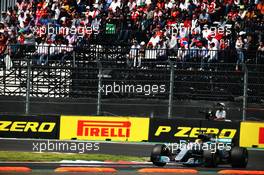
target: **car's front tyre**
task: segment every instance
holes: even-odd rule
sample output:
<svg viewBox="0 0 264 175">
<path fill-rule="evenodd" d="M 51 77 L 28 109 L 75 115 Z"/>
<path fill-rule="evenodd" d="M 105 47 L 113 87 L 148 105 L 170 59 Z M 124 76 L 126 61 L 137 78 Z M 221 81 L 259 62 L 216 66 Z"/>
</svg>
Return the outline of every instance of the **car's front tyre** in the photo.
<svg viewBox="0 0 264 175">
<path fill-rule="evenodd" d="M 163 144 L 156 144 L 153 149 L 151 153 L 151 161 L 154 165 L 159 166 L 164 166 L 167 164 L 164 162 L 160 162 L 161 155 L 162 156 L 169 156 L 170 152 L 169 148 L 167 148 L 167 146 Z"/>
</svg>

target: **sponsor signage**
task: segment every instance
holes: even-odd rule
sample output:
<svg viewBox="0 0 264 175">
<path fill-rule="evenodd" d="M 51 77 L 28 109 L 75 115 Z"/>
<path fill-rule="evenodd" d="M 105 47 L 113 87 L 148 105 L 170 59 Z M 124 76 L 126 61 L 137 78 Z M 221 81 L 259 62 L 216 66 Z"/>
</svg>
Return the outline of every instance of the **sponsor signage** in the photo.
<svg viewBox="0 0 264 175">
<path fill-rule="evenodd" d="M 231 139 L 235 138 L 238 139 L 239 127 L 239 123 L 228 122 L 218 121 L 194 120 L 178 119 L 151 119 L 150 124 L 149 141 L 158 142 L 178 142 L 181 140 L 187 140 L 194 141 L 198 136 L 198 135 L 202 133 L 207 134 L 214 134 L 219 138 L 224 138 Z"/>
<path fill-rule="evenodd" d="M 264 148 L 264 122 L 241 122 L 241 126 L 240 131 L 241 129 L 240 136 L 240 146 L 247 147 L 251 147 Z"/>
<path fill-rule="evenodd" d="M 124 137 L 129 138 L 130 136 L 130 132 L 131 122 L 127 121 L 123 122 L 124 121 L 100 121 L 82 120 L 78 120 L 77 135 L 78 136 L 82 136 L 109 137 Z"/>
<path fill-rule="evenodd" d="M 125 117 L 110 117 L 76 116 L 61 116 L 61 122 L 60 139 L 65 140 L 73 139 L 86 140 L 101 140 L 122 141 L 148 141 L 149 122 L 149 118 Z"/>
<path fill-rule="evenodd" d="M 264 127 L 260 127 L 262 128 L 259 128 L 259 144 L 264 144 Z"/>
<path fill-rule="evenodd" d="M 33 138 L 52 139 L 58 139 L 59 137 L 59 133 L 60 117 L 58 116 L 9 116 L 4 115 L 0 116 L 0 137 L 9 138 Z"/>
</svg>

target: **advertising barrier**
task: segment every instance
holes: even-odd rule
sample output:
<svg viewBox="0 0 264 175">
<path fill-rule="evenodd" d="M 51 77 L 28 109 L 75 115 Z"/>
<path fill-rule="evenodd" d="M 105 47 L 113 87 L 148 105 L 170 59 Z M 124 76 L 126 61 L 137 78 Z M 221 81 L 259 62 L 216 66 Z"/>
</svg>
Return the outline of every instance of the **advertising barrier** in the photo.
<svg viewBox="0 0 264 175">
<path fill-rule="evenodd" d="M 121 117 L 89 116 L 30 116 L 8 115 L 0 115 L 0 137 L 5 138 L 27 138 L 50 139 L 72 140 L 70 139 L 101 141 L 117 141 L 140 142 L 144 141 L 155 142 L 167 142 L 172 143 L 179 142 L 182 140 L 194 141 L 200 133 L 210 134 L 214 134 L 219 138 L 231 138 L 238 144 L 243 147 L 249 147 L 264 148 L 264 122 L 233 122 L 213 121 L 203 120 L 181 119 L 168 119 L 154 118 L 154 119 L 138 117 Z"/>
<path fill-rule="evenodd" d="M 0 137 L 7 138 L 31 138 L 50 139 L 57 139 L 59 138 L 60 118 L 59 116 L 21 116 L 1 115 L 0 118 Z"/>
<path fill-rule="evenodd" d="M 219 138 L 229 138 L 233 139 L 234 138 L 238 143 L 239 138 L 239 134 L 240 126 L 239 122 L 231 122 L 215 121 L 199 120 L 177 119 L 151 119 L 150 122 L 149 141 L 152 142 L 178 142 L 181 140 L 186 140 L 193 141 L 197 138 L 200 133 L 210 134 L 214 134 Z"/>
<path fill-rule="evenodd" d="M 92 140 L 97 141 L 101 140 L 116 141 L 148 141 L 149 123 L 149 118 L 125 117 L 112 117 L 78 116 L 61 116 L 60 139 L 63 140 L 77 139 L 80 140 Z"/>
<path fill-rule="evenodd" d="M 251 147 L 260 148 L 264 148 L 264 123 L 262 122 L 241 122 L 240 135 L 240 146 L 245 147 Z"/>
</svg>

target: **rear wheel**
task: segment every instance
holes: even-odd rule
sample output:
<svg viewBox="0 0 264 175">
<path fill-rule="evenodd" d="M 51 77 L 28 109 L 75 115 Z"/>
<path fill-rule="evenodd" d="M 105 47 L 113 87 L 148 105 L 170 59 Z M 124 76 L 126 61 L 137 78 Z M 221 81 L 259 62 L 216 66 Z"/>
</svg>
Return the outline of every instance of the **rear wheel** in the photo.
<svg viewBox="0 0 264 175">
<path fill-rule="evenodd" d="M 233 147 L 231 151 L 231 164 L 233 168 L 245 168 L 247 166 L 248 160 L 248 152 L 246 148 L 237 147 Z"/>
<path fill-rule="evenodd" d="M 207 167 L 217 167 L 217 166 L 219 162 L 219 156 L 217 152 L 215 153 L 212 152 L 212 150 L 204 150 L 203 153 L 203 158 L 204 166 Z"/>
<path fill-rule="evenodd" d="M 169 148 L 167 148 L 167 146 L 162 144 L 158 144 L 156 145 L 155 145 L 151 153 L 151 163 L 152 161 L 154 165 L 159 166 L 164 166 L 167 164 L 163 162 L 160 162 L 160 157 L 163 156 L 168 156 L 169 158 L 170 152 Z"/>
</svg>

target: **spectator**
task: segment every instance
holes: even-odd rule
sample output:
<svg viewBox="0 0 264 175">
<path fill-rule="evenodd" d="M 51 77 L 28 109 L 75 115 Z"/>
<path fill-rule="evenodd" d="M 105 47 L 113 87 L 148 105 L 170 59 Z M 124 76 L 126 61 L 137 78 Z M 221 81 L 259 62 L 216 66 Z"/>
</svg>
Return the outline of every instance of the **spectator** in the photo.
<svg viewBox="0 0 264 175">
<path fill-rule="evenodd" d="M 257 52 L 257 54 L 256 63 L 263 64 L 264 62 L 264 46 L 263 42 L 259 42 L 259 46 Z"/>
<path fill-rule="evenodd" d="M 213 43 L 216 50 L 219 50 L 220 46 L 219 42 L 216 38 L 211 36 L 210 34 L 207 39 L 208 39 L 208 44 L 209 46 Z"/>
<path fill-rule="evenodd" d="M 264 0 L 260 0 L 258 4 L 257 5 L 257 10 L 259 10 L 259 11 L 263 16 L 264 14 Z"/>
<path fill-rule="evenodd" d="M 178 49 L 177 60 L 183 63 L 184 62 L 185 62 L 187 58 L 188 50 L 186 48 L 184 44 L 180 44 L 180 48 Z"/>
<path fill-rule="evenodd" d="M 109 5 L 109 10 L 113 11 L 115 13 L 117 8 L 120 8 L 121 5 L 120 0 L 115 0 L 113 1 L 112 2 L 110 6 Z"/>
<path fill-rule="evenodd" d="M 215 119 L 213 120 L 217 120 L 222 121 L 226 119 L 226 117 L 225 104 L 223 103 L 218 103 L 217 105 L 217 109 L 215 115 Z"/>
<path fill-rule="evenodd" d="M 35 39 L 34 35 L 31 30 L 27 30 L 24 35 L 25 40 L 24 43 L 26 45 L 30 45 L 34 46 L 35 44 Z"/>
<path fill-rule="evenodd" d="M 213 42 L 209 44 L 209 48 L 207 53 L 204 58 L 203 60 L 202 58 L 203 61 L 201 65 L 201 69 L 203 69 L 203 65 L 204 67 L 203 62 L 206 61 L 208 63 L 214 63 L 218 61 L 218 52 L 217 48 L 216 48 L 214 43 Z"/>
<path fill-rule="evenodd" d="M 208 54 L 205 56 L 208 57 L 208 62 L 217 62 L 218 60 L 218 49 L 215 44 L 216 43 L 211 42 L 213 43 L 210 43 Z"/>
<path fill-rule="evenodd" d="M 135 66 L 137 58 L 138 56 L 139 58 L 139 52 L 140 46 L 137 41 L 137 40 L 134 39 L 133 42 L 133 46 L 132 44 L 129 54 L 129 58 L 127 62 L 129 66 L 130 64 L 131 66 L 132 61 L 134 66 Z"/>
<path fill-rule="evenodd" d="M 136 58 L 134 61 L 134 67 L 142 67 L 141 66 L 141 62 L 144 57 L 145 59 L 145 53 L 146 45 L 144 41 L 143 40 L 140 44 L 139 53 L 138 61 L 138 65 L 136 66 L 137 62 L 136 64 Z"/>
<path fill-rule="evenodd" d="M 207 57 L 208 53 L 209 53 L 207 49 L 206 50 L 206 46 L 205 48 L 201 42 L 199 42 L 197 43 L 198 49 L 198 56 L 201 61 L 201 66 L 199 70 L 202 71 L 204 70 L 204 64 L 207 60 L 208 62 Z"/>
<path fill-rule="evenodd" d="M 37 50 L 36 54 L 37 60 L 37 65 L 43 65 L 41 64 L 46 65 L 48 62 L 49 46 L 47 42 L 43 40 L 40 44 L 37 45 Z"/>
<path fill-rule="evenodd" d="M 168 48 L 170 52 L 171 50 L 171 54 L 173 54 L 177 52 L 178 46 L 177 40 L 176 36 L 172 34 L 171 36 L 170 34 L 170 38 L 168 42 Z"/>
<path fill-rule="evenodd" d="M 0 23 L 0 54 L 2 55 L 6 53 L 6 45 L 8 40 L 8 36 L 5 31 L 5 27 L 4 27 L 3 23 Z"/>
<path fill-rule="evenodd" d="M 205 24 L 209 24 L 211 22 L 210 17 L 210 15 L 205 11 L 207 10 L 203 10 L 199 17 L 199 21 L 202 26 L 202 28 Z"/>
<path fill-rule="evenodd" d="M 244 43 L 242 37 L 243 36 L 239 36 L 237 39 L 235 47 L 236 47 L 236 49 L 238 57 L 236 67 L 236 71 L 237 71 L 240 69 L 238 68 L 239 64 L 240 64 L 244 62 L 244 52 L 243 54 Z"/>
<path fill-rule="evenodd" d="M 162 40 L 161 39 L 157 46 L 157 59 L 159 60 L 163 60 L 161 61 L 167 60 L 167 48 L 166 43 Z"/>
<path fill-rule="evenodd" d="M 5 57 L 7 53 L 7 47 L 8 37 L 5 31 L 5 28 L 3 24 L 4 23 L 0 23 L 0 61 L 3 62 Z"/>
<path fill-rule="evenodd" d="M 152 45 L 152 46 L 156 47 L 156 46 L 160 41 L 160 35 L 159 37 L 158 32 L 154 32 L 156 33 L 150 38 L 149 43 L 148 45 Z"/>
<path fill-rule="evenodd" d="M 137 5 L 135 1 L 133 0 L 129 0 L 128 4 L 126 5 L 128 6 L 130 11 L 133 11 L 131 10 L 136 9 L 136 5 Z"/>
<path fill-rule="evenodd" d="M 259 44 L 258 51 L 263 52 L 264 52 L 264 46 L 263 42 L 259 42 Z"/>
</svg>

